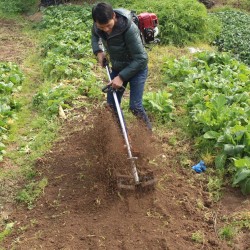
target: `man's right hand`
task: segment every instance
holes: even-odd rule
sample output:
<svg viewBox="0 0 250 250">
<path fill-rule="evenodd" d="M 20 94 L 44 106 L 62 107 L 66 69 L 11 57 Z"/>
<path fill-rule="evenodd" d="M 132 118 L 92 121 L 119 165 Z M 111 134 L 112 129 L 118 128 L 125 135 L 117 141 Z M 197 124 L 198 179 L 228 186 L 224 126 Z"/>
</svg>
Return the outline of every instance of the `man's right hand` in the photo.
<svg viewBox="0 0 250 250">
<path fill-rule="evenodd" d="M 98 52 L 97 55 L 97 59 L 100 66 L 103 67 L 105 66 L 104 63 L 106 59 L 105 57 L 105 53 L 103 52 Z"/>
</svg>

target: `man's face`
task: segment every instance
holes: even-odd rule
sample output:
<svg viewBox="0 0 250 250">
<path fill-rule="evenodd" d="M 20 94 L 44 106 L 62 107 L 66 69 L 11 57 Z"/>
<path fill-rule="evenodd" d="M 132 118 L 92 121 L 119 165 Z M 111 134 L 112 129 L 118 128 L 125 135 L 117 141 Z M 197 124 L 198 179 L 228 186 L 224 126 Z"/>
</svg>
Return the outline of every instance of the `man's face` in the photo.
<svg viewBox="0 0 250 250">
<path fill-rule="evenodd" d="M 115 14 L 114 12 L 112 19 L 111 19 L 105 24 L 100 24 L 97 20 L 96 23 L 97 28 L 107 33 L 108 34 L 110 34 L 112 31 L 116 21 Z"/>
</svg>

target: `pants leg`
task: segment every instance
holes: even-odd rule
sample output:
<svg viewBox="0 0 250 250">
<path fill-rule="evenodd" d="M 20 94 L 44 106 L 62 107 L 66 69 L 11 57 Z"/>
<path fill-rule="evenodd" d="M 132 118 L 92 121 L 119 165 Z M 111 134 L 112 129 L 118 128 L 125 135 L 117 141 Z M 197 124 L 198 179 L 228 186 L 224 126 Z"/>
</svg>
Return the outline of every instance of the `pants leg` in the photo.
<svg viewBox="0 0 250 250">
<path fill-rule="evenodd" d="M 149 130 L 152 130 L 152 126 L 146 113 L 142 103 L 142 99 L 144 90 L 144 86 L 147 78 L 148 72 L 148 68 L 147 68 L 143 70 L 142 70 L 129 80 L 130 86 L 130 104 L 129 102 L 130 109 L 135 116 L 144 121 Z M 108 92 L 107 95 L 107 101 L 108 105 L 112 107 L 116 113 L 115 103 L 112 92 Z M 125 90 L 124 89 L 116 92 L 118 101 L 120 103 Z M 112 79 L 117 76 L 119 72 L 113 71 L 112 70 L 111 75 L 110 74 L 111 78 Z M 126 87 L 128 82 L 124 82 L 124 87 Z"/>
<path fill-rule="evenodd" d="M 143 120 L 150 131 L 151 129 L 152 131 L 152 126 L 148 117 L 143 106 L 142 101 L 145 83 L 147 78 L 148 72 L 148 68 L 147 68 L 143 70 L 130 79 L 130 109 L 134 115 Z"/>
</svg>

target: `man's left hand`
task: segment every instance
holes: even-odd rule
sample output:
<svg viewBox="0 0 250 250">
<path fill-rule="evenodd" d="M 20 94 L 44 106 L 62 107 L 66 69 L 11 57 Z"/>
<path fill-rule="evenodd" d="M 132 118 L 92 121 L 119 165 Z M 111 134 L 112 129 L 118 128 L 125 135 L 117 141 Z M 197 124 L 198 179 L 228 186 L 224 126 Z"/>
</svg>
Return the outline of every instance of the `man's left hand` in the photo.
<svg viewBox="0 0 250 250">
<path fill-rule="evenodd" d="M 115 77 L 110 83 L 112 87 L 112 88 L 117 89 L 121 88 L 123 84 L 123 80 L 121 79 L 119 75 Z"/>
</svg>

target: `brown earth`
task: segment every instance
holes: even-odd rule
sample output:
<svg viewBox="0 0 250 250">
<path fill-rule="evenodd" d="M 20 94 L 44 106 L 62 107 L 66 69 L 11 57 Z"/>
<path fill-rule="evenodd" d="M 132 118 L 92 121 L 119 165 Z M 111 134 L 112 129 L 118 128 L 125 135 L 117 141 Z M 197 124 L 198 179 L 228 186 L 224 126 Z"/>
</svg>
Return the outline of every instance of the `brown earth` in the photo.
<svg viewBox="0 0 250 250">
<path fill-rule="evenodd" d="M 8 20 L 8 21 L 0 19 L 0 61 L 10 61 L 15 62 L 21 64 L 25 57 L 25 54 L 29 48 L 32 48 L 33 46 L 32 42 L 21 32 L 19 31 L 23 28 L 21 24 L 17 24 L 14 20 Z"/>
<path fill-rule="evenodd" d="M 151 135 L 135 122 L 128 124 L 129 131 L 134 151 L 138 151 L 138 167 L 140 171 L 147 169 L 153 170 L 158 181 L 154 190 L 123 191 L 117 190 L 114 175 L 114 171 L 129 173 L 130 163 L 127 159 L 126 152 L 119 128 L 115 120 L 105 108 L 91 111 L 84 109 L 79 110 L 75 109 L 73 117 L 64 123 L 61 132 L 61 138 L 55 142 L 53 148 L 42 158 L 37 159 L 35 167 L 39 174 L 36 178 L 40 180 L 46 178 L 48 183 L 39 199 L 30 207 L 15 203 L 8 207 L 11 211 L 7 211 L 7 206 L 3 206 L 8 216 L 4 217 L 5 223 L 15 222 L 13 232 L 1 242 L 4 249 L 124 249 L 181 249 L 250 249 L 250 242 L 249 231 L 243 229 L 230 243 L 219 238 L 219 230 L 228 220 L 241 212 L 250 213 L 250 203 L 248 197 L 244 197 L 239 190 L 224 186 L 224 195 L 218 203 L 213 203 L 209 196 L 206 185 L 207 181 L 207 173 L 197 174 L 191 170 L 192 160 L 187 168 L 181 167 L 181 155 L 193 149 L 191 143 L 184 138 L 176 143 L 169 143 L 175 131 L 168 131 Z M 2 55 L 1 60 L 10 59 L 10 54 L 13 61 L 21 62 L 19 46 L 13 41 L 11 46 L 1 46 Z M 10 29 L 0 29 L 0 37 L 8 37 L 8 31 L 12 36 L 22 37 L 21 32 L 13 22 Z M 8 22 L 0 20 L 0 27 L 8 27 Z"/>
</svg>

